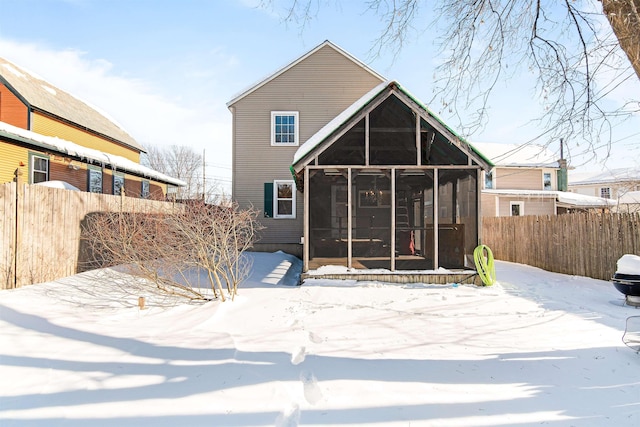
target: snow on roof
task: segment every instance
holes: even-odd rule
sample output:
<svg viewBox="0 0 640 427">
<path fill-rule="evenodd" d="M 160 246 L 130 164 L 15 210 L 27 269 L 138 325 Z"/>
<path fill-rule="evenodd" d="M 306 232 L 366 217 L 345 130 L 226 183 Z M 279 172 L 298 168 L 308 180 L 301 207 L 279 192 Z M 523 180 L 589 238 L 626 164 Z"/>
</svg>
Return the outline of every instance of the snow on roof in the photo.
<svg viewBox="0 0 640 427">
<path fill-rule="evenodd" d="M 295 164 L 299 161 L 330 135 L 334 131 L 349 120 L 355 114 L 380 93 L 392 82 L 386 81 L 381 83 L 372 89 L 324 126 L 300 146 L 294 155 L 293 162 Z"/>
<path fill-rule="evenodd" d="M 603 198 L 585 195 L 576 193 L 559 191 L 537 190 L 482 190 L 483 193 L 501 195 L 511 195 L 524 197 L 541 198 L 555 198 L 559 204 L 560 203 L 578 207 L 609 207 L 617 205 L 617 201 Z"/>
<path fill-rule="evenodd" d="M 385 78 L 352 55 L 328 40 L 325 41 L 280 69 L 248 87 L 233 97 L 226 105 L 229 107 L 237 102 L 241 99 L 263 86 L 290 69 L 310 56 L 324 47 L 329 46 L 349 59 L 365 70 L 381 80 L 385 80 Z"/>
<path fill-rule="evenodd" d="M 569 184 L 574 185 L 585 185 L 610 183 L 636 181 L 640 181 L 640 167 L 636 167 L 632 168 L 620 168 L 612 169 L 600 172 L 586 172 L 574 173 L 569 176 Z"/>
<path fill-rule="evenodd" d="M 519 167 L 536 167 L 559 168 L 558 160 L 558 156 L 547 149 L 543 146 L 535 144 L 525 144 L 485 143 L 473 142 L 472 145 L 491 160 L 496 166 Z"/>
<path fill-rule="evenodd" d="M 31 106 L 49 113 L 109 137 L 140 151 L 144 151 L 143 147 L 130 135 L 111 117 L 96 107 L 58 88 L 37 75 L 0 57 L 0 81 L 4 80 Z"/>
<path fill-rule="evenodd" d="M 82 159 L 86 159 L 110 166 L 114 169 L 125 171 L 162 182 L 179 186 L 187 186 L 184 181 L 169 176 L 142 165 L 133 161 L 117 155 L 110 154 L 97 150 L 81 146 L 75 143 L 56 137 L 47 136 L 16 127 L 4 122 L 0 121 L 0 135 L 64 154 Z"/>
</svg>

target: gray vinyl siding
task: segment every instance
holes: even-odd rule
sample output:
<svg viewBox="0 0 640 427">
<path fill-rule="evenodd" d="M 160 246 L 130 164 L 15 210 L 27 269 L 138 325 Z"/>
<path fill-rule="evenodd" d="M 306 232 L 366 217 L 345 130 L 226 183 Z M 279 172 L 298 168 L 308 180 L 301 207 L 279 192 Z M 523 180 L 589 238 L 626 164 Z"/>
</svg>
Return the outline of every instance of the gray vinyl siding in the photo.
<svg viewBox="0 0 640 427">
<path fill-rule="evenodd" d="M 514 168 L 497 168 L 494 177 L 495 182 L 494 187 L 496 189 L 503 189 L 536 190 L 543 190 L 543 171 L 540 169 Z"/>
<path fill-rule="evenodd" d="M 232 105 L 234 149 L 233 156 L 233 198 L 241 208 L 253 207 L 263 210 L 263 184 L 277 179 L 288 180 L 293 179 L 289 168 L 293 161 L 293 157 L 299 146 L 332 119 L 382 81 L 377 77 L 329 46 L 325 46 Z M 303 195 L 297 191 L 296 219 L 277 219 L 260 217 L 260 222 L 266 227 L 260 233 L 260 243 L 299 243 L 303 233 Z M 271 111 L 299 111 L 299 145 L 294 147 L 270 145 Z"/>
</svg>

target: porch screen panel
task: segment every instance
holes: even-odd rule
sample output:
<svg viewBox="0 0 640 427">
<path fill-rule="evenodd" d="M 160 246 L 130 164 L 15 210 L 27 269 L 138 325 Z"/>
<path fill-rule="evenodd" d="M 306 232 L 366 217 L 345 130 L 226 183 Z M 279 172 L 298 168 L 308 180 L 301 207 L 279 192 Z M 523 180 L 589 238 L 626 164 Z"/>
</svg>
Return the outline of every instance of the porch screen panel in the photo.
<svg viewBox="0 0 640 427">
<path fill-rule="evenodd" d="M 396 170 L 396 240 L 396 258 L 395 265 L 397 270 L 429 270 L 434 269 L 433 258 L 434 236 L 433 229 L 433 171 L 427 170 Z"/>
<path fill-rule="evenodd" d="M 374 170 L 365 169 L 357 171 L 352 171 L 352 178 L 354 185 L 354 192 L 352 227 L 352 251 L 356 266 L 360 268 L 383 268 L 390 269 L 391 251 L 391 173 L 390 169 L 380 169 Z"/>
<path fill-rule="evenodd" d="M 329 147 L 325 151 L 320 154 L 318 163 L 321 165 L 365 165 L 365 120 L 362 119 Z"/>
<path fill-rule="evenodd" d="M 467 266 L 473 266 L 473 251 L 477 245 L 478 240 L 477 217 L 477 170 L 472 169 L 468 170 L 439 170 L 438 207 L 439 226 L 438 231 L 438 250 L 439 266 L 446 268 L 463 268 Z"/>
<path fill-rule="evenodd" d="M 430 124 L 421 118 L 420 125 L 421 165 L 464 165 L 468 164 L 468 160 L 467 155 L 463 152 L 440 133 Z"/>
<path fill-rule="evenodd" d="M 333 258 L 330 264 L 347 266 L 348 211 L 347 182 L 347 169 L 326 169 L 310 171 L 309 188 L 304 191 L 309 191 L 309 221 L 310 263 L 316 258 Z"/>
<path fill-rule="evenodd" d="M 409 107 L 396 97 L 392 95 L 370 113 L 369 145 L 371 165 L 417 165 L 416 130 L 416 115 Z"/>
</svg>

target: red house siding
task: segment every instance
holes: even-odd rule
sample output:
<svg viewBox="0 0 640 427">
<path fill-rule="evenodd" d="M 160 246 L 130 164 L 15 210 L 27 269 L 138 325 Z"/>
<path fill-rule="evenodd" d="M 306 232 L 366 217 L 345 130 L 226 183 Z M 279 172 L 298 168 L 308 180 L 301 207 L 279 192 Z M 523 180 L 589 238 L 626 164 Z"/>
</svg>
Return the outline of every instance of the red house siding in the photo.
<svg viewBox="0 0 640 427">
<path fill-rule="evenodd" d="M 29 112 L 27 106 L 18 98 L 4 85 L 0 83 L 0 121 L 4 122 L 23 129 L 28 129 L 28 118 Z"/>
</svg>

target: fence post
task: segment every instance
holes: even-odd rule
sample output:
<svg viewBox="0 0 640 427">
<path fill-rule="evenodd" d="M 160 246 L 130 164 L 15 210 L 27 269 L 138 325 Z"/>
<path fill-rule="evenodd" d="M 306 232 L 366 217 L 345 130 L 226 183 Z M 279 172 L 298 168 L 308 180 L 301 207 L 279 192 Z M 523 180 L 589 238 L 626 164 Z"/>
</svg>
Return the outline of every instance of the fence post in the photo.
<svg viewBox="0 0 640 427">
<path fill-rule="evenodd" d="M 12 288 L 17 288 L 19 284 L 19 267 L 21 264 L 19 258 L 20 250 L 22 246 L 22 229 L 21 225 L 22 219 L 22 212 L 24 200 L 24 175 L 22 170 L 19 168 L 14 171 L 14 181 L 16 184 L 15 217 L 15 226 L 14 224 L 15 234 L 14 245 L 12 257 L 13 257 L 13 276 L 11 279 Z"/>
</svg>

